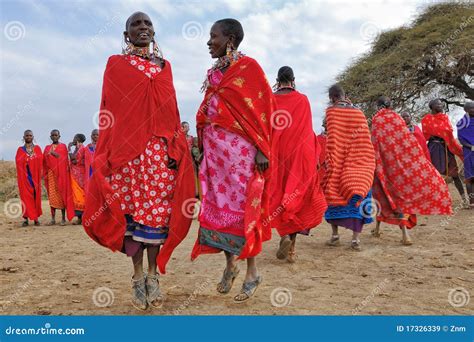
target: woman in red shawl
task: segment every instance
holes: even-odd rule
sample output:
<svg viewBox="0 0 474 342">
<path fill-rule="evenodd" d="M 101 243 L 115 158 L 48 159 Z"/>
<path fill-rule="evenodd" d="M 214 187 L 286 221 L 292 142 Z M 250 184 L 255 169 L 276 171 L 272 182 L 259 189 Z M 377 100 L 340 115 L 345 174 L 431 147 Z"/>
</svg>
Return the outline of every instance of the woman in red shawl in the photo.
<svg viewBox="0 0 474 342">
<path fill-rule="evenodd" d="M 75 213 L 77 217 L 77 221 L 72 224 L 77 225 L 82 224 L 82 217 L 85 206 L 85 148 L 83 145 L 86 139 L 84 134 L 79 133 L 74 136 L 73 141 L 68 145 L 69 150 L 71 177 L 71 186 L 73 194 L 73 198 Z M 72 152 L 71 149 L 74 145 L 74 149 Z"/>
<path fill-rule="evenodd" d="M 32 130 L 26 130 L 23 137 L 24 145 L 19 147 L 16 154 L 16 168 L 18 185 L 20 198 L 22 203 L 23 215 L 22 215 L 25 220 L 22 225 L 24 227 L 28 226 L 28 221 L 29 219 L 33 221 L 35 226 L 41 225 L 38 219 L 42 214 L 41 199 L 41 186 L 43 155 L 40 147 L 33 142 L 34 137 Z"/>
<path fill-rule="evenodd" d="M 404 111 L 401 115 L 401 116 L 404 120 L 410 132 L 414 135 L 418 142 L 423 152 L 428 160 L 431 161 L 429 150 L 427 146 L 426 140 L 421 129 L 417 126 L 413 124 L 412 119 L 409 113 L 405 112 Z"/>
<path fill-rule="evenodd" d="M 55 221 L 56 209 L 60 209 L 62 214 L 61 226 L 66 226 L 66 213 L 68 220 L 72 220 L 74 216 L 74 210 L 73 195 L 71 185 L 70 171 L 68 155 L 68 149 L 66 145 L 59 142 L 60 136 L 60 131 L 55 129 L 51 131 L 50 137 L 53 143 L 45 147 L 43 158 L 44 163 L 43 172 L 50 205 L 52 218 L 49 225 L 56 225 Z"/>
<path fill-rule="evenodd" d="M 180 121 L 170 63 L 163 59 L 155 42 L 153 25 L 148 15 L 138 11 L 127 19 L 124 35 L 126 47 L 123 55 L 114 55 L 109 58 L 105 71 L 99 120 L 100 136 L 92 165 L 93 172 L 89 182 L 86 197 L 86 209 L 83 216 L 83 225 L 91 238 L 114 251 L 120 250 L 131 257 L 134 270 L 132 281 L 133 296 L 132 303 L 137 309 L 146 310 L 148 306 L 158 307 L 163 303 L 159 286 L 157 265 L 161 273 L 165 273 L 165 267 L 174 249 L 186 236 L 190 226 L 192 217 L 183 215 L 182 208 L 186 201 L 194 201 L 193 170 L 185 137 L 181 133 Z M 143 272 L 143 257 L 146 248 L 148 259 L 148 275 Z M 151 53 L 150 44 L 154 47 Z"/>
<path fill-rule="evenodd" d="M 332 227 L 332 234 L 326 245 L 333 247 L 340 246 L 339 226 L 352 230 L 351 249 L 357 251 L 361 250 L 359 237 L 364 225 L 372 222 L 372 199 L 371 188 L 373 181 L 375 165 L 374 149 L 370 139 L 370 133 L 366 117 L 363 112 L 354 106 L 346 96 L 343 88 L 338 84 L 333 84 L 328 91 L 330 105 L 326 110 L 327 137 L 325 166 L 327 166 L 323 186 L 328 207 L 324 217 Z"/>
<path fill-rule="evenodd" d="M 239 270 L 236 264 L 236 257 L 247 260 L 247 273 L 240 293 L 234 297 L 234 301 L 241 302 L 248 300 L 254 293 L 261 282 L 261 277 L 258 273 L 255 258 L 262 248 L 262 242 L 270 238 L 271 234 L 270 227 L 263 225 L 263 218 L 268 215 L 269 164 L 271 145 L 270 117 L 274 109 L 274 102 L 272 92 L 261 68 L 256 61 L 241 54 L 237 49 L 244 36 L 241 24 L 236 19 L 225 19 L 215 22 L 210 31 L 210 38 L 207 44 L 212 58 L 219 58 L 213 67 L 208 71 L 205 85 L 206 95 L 197 114 L 197 125 L 200 148 L 203 153 L 199 173 L 202 190 L 202 201 L 199 219 L 200 223 L 199 236 L 192 253 L 193 260 L 200 254 L 224 252 L 228 263 L 217 289 L 218 293 L 229 293 Z"/>
<path fill-rule="evenodd" d="M 318 168 L 319 177 L 321 186 L 323 186 L 323 182 L 326 172 L 327 168 L 326 161 L 326 147 L 327 141 L 326 122 L 326 118 L 323 118 L 323 120 L 322 124 L 323 130 L 321 134 L 317 135 L 317 139 L 320 149 Z"/>
<path fill-rule="evenodd" d="M 277 84 L 275 95 L 277 110 L 272 119 L 273 132 L 272 141 L 272 154 L 274 165 L 272 179 L 274 185 L 270 203 L 269 225 L 276 228 L 281 238 L 280 244 L 277 254 L 277 259 L 285 259 L 292 264 L 296 261 L 295 246 L 297 233 L 308 235 L 310 229 L 320 224 L 327 207 L 326 201 L 319 180 L 318 167 L 320 148 L 315 134 L 312 128 L 312 117 L 310 105 L 307 97 L 295 90 L 295 81 L 293 70 L 287 65 L 278 70 Z"/>
<path fill-rule="evenodd" d="M 84 154 L 84 161 L 85 167 L 84 169 L 85 174 L 84 176 L 86 193 L 87 191 L 88 183 L 90 178 L 92 175 L 92 164 L 96 147 L 97 142 L 99 135 L 99 131 L 98 129 L 94 129 L 91 133 L 91 143 L 90 143 L 85 147 Z"/>
<path fill-rule="evenodd" d="M 452 215 L 451 200 L 447 185 L 426 157 L 414 135 L 408 130 L 404 121 L 391 107 L 391 100 L 382 95 L 377 101 L 378 111 L 372 120 L 372 141 L 374 146 L 376 161 L 376 169 L 373 190 L 373 195 L 379 210 L 376 221 L 398 225 L 402 232 L 402 245 L 409 245 L 413 244 L 407 231 L 416 225 L 416 214 L 427 215 Z M 379 229 L 379 223 L 372 235 L 376 237 L 380 236 Z"/>
<path fill-rule="evenodd" d="M 196 198 L 200 198 L 199 197 L 198 173 L 197 172 L 198 168 L 195 157 L 194 140 L 196 139 L 191 135 L 189 134 L 190 126 L 189 128 L 189 123 L 185 121 L 184 120 L 181 124 L 182 131 L 184 134 L 187 142 L 193 165 L 193 173 L 195 181 L 196 193 Z"/>
<path fill-rule="evenodd" d="M 456 155 L 463 161 L 463 154 L 461 146 L 454 136 L 452 127 L 448 115 L 443 113 L 443 104 L 440 99 L 435 99 L 429 102 L 429 106 L 431 113 L 424 116 L 421 122 L 423 134 L 428 142 L 428 147 L 431 157 L 431 161 L 440 174 L 446 177 L 452 177 L 455 185 L 464 203 L 469 203 L 465 196 L 464 188 L 461 180 L 459 176 L 457 163 L 455 157 Z"/>
</svg>

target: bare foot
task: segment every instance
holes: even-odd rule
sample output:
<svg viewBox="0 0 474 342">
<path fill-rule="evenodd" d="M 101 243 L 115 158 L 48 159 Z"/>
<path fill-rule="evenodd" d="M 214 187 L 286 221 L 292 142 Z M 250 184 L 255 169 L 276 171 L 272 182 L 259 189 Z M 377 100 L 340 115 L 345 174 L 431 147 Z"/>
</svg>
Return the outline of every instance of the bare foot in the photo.
<svg viewBox="0 0 474 342">
<path fill-rule="evenodd" d="M 407 236 L 404 236 L 401 241 L 402 244 L 406 246 L 409 246 L 413 244 L 412 240 Z"/>
<path fill-rule="evenodd" d="M 326 245 L 331 246 L 339 246 L 340 244 L 340 240 L 339 235 L 332 235 L 330 241 L 329 239 L 326 243 Z"/>
<path fill-rule="evenodd" d="M 376 238 L 380 238 L 381 236 L 380 230 L 378 229 L 375 229 L 371 230 L 371 232 L 372 236 Z"/>
<path fill-rule="evenodd" d="M 276 257 L 281 260 L 283 260 L 287 258 L 291 245 L 291 241 L 289 237 L 287 236 L 283 236 L 280 241 L 279 248 L 276 254 Z"/>
</svg>

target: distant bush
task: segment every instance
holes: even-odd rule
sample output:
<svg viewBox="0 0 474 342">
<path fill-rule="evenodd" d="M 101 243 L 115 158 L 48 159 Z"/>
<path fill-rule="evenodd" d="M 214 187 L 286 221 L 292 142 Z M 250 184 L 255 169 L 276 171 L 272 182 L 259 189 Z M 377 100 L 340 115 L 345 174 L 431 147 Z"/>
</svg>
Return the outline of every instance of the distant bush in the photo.
<svg viewBox="0 0 474 342">
<path fill-rule="evenodd" d="M 16 175 L 16 169 L 14 161 L 0 161 L 0 201 L 6 201 L 11 198 L 15 198 L 19 197 L 18 190 Z"/>
</svg>

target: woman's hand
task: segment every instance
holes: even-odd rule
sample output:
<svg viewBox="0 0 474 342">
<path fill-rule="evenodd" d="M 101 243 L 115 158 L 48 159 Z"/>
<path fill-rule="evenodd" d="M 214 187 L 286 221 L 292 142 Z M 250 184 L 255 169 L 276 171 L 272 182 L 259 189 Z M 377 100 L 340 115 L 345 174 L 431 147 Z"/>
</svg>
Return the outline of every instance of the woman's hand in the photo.
<svg viewBox="0 0 474 342">
<path fill-rule="evenodd" d="M 204 157 L 204 154 L 202 153 L 200 153 L 195 159 L 196 162 L 200 165 Z"/>
<path fill-rule="evenodd" d="M 262 173 L 269 167 L 269 161 L 265 155 L 259 150 L 257 150 L 257 153 L 255 157 L 256 167 L 259 172 Z"/>
</svg>

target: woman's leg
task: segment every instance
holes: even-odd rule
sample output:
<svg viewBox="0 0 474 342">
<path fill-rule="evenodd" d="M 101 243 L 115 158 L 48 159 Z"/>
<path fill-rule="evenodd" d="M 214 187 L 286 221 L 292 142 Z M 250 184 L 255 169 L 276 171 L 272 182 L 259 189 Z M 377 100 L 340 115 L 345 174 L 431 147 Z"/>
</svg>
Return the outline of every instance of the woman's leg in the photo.
<svg viewBox="0 0 474 342">
<path fill-rule="evenodd" d="M 247 258 L 247 271 L 245 279 L 242 287 L 239 294 L 234 297 L 234 302 L 242 302 L 246 301 L 252 297 L 257 289 L 262 280 L 262 278 L 258 274 L 257 266 L 255 257 Z"/>
<path fill-rule="evenodd" d="M 157 273 L 157 266 L 156 259 L 160 249 L 160 246 L 150 246 L 147 248 L 148 268 L 148 275 L 156 275 Z"/>
<path fill-rule="evenodd" d="M 223 274 L 221 281 L 217 285 L 217 291 L 222 294 L 227 294 L 231 290 L 233 283 L 235 279 L 239 273 L 239 269 L 236 265 L 236 256 L 224 250 L 224 252 L 226 259 L 226 267 Z"/>
<path fill-rule="evenodd" d="M 470 203 L 471 207 L 474 206 L 474 178 L 470 179 L 469 179 L 466 184 L 468 198 Z"/>
<path fill-rule="evenodd" d="M 51 220 L 49 225 L 54 225 L 55 223 L 55 221 L 56 209 L 52 207 L 50 207 L 51 213 Z"/>
<path fill-rule="evenodd" d="M 353 234 L 351 244 L 351 248 L 358 251 L 361 250 L 359 237 L 360 233 L 360 232 L 353 231 Z"/>
<path fill-rule="evenodd" d="M 290 263 L 295 263 L 296 261 L 296 255 L 295 248 L 297 233 L 292 233 L 294 234 L 290 234 L 289 238 L 291 242 L 288 254 L 287 261 Z"/>
<path fill-rule="evenodd" d="M 457 189 L 461 197 L 462 201 L 465 201 L 465 193 L 463 185 L 461 179 L 460 180 L 459 176 L 455 176 L 457 177 L 453 177 L 453 179 L 455 186 Z"/>
<path fill-rule="evenodd" d="M 146 310 L 147 306 L 146 289 L 145 280 L 143 270 L 143 248 L 140 248 L 132 258 L 134 273 L 132 277 L 132 304 L 137 308 L 141 310 Z"/>
<path fill-rule="evenodd" d="M 236 266 L 235 263 L 236 259 L 235 255 L 232 254 L 226 251 L 224 251 L 224 252 L 226 259 L 226 269 L 231 270 Z"/>
<path fill-rule="evenodd" d="M 253 258 L 247 258 L 247 271 L 244 282 L 250 282 L 256 280 L 258 276 L 258 271 L 255 257 L 251 257 Z"/>
<path fill-rule="evenodd" d="M 283 260 L 287 258 L 291 245 L 291 240 L 289 236 L 290 235 L 285 235 L 281 237 L 279 245 L 279 248 L 276 253 L 277 259 Z"/>
<path fill-rule="evenodd" d="M 402 241 L 401 241 L 403 245 L 412 245 L 412 241 L 408 233 L 408 228 L 407 230 L 406 226 L 401 224 L 400 227 L 402 231 Z"/>
<path fill-rule="evenodd" d="M 132 279 L 137 280 L 142 279 L 144 275 L 143 270 L 143 256 L 144 252 L 142 247 L 137 252 L 132 258 L 134 270 L 134 273 Z"/>
<path fill-rule="evenodd" d="M 62 218 L 61 225 L 65 225 L 66 224 L 65 209 L 61 209 Z"/>
<path fill-rule="evenodd" d="M 375 229 L 371 231 L 372 235 L 372 236 L 376 237 L 380 237 L 381 233 L 380 235 L 380 229 L 381 221 L 379 221 L 377 220 Z"/>
<path fill-rule="evenodd" d="M 340 241 L 338 233 L 338 226 L 334 224 L 331 224 L 332 231 L 332 235 L 330 239 L 331 240 L 328 240 L 326 244 L 330 246 L 338 246 L 340 242 Z"/>
<path fill-rule="evenodd" d="M 160 249 L 160 246 L 150 246 L 147 248 L 148 266 L 148 274 L 146 280 L 147 300 L 149 304 L 155 307 L 160 307 L 163 303 L 160 289 L 159 284 L 156 259 Z"/>
</svg>

